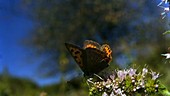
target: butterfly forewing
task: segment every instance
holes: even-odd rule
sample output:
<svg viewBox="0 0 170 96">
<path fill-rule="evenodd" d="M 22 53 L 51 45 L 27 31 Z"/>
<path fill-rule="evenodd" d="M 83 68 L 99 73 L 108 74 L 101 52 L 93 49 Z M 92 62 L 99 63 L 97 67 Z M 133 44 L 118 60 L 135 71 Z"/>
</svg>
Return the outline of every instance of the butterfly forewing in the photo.
<svg viewBox="0 0 170 96">
<path fill-rule="evenodd" d="M 76 62 L 83 71 L 84 71 L 84 67 L 83 69 L 84 66 L 83 61 L 83 54 L 84 50 L 81 48 L 73 44 L 65 43 L 66 47 L 69 51 L 73 57 Z"/>
</svg>

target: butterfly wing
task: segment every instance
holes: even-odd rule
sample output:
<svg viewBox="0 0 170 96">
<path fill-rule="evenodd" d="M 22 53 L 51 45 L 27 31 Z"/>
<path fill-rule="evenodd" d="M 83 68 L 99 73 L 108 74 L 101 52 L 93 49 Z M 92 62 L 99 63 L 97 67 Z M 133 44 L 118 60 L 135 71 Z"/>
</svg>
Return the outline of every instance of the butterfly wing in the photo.
<svg viewBox="0 0 170 96">
<path fill-rule="evenodd" d="M 83 56 L 84 58 L 83 53 L 84 55 L 84 50 L 78 46 L 74 45 L 75 44 L 65 43 L 65 45 L 68 50 L 76 62 L 82 70 L 84 72 L 86 72 L 86 69 L 84 63 L 83 64 L 84 61 Z"/>
<path fill-rule="evenodd" d="M 84 43 L 84 48 L 83 46 L 84 49 L 89 48 L 93 48 L 100 49 L 101 45 L 98 43 L 94 41 L 90 40 L 85 40 Z"/>
<path fill-rule="evenodd" d="M 104 69 L 109 66 L 108 62 L 107 62 L 103 59 L 107 57 L 107 55 L 105 53 L 97 49 L 93 48 L 86 48 L 86 50 L 85 50 L 87 58 L 86 59 L 87 63 L 86 61 L 87 64 L 86 65 L 88 70 L 88 74 L 91 74 L 98 73 Z"/>
<path fill-rule="evenodd" d="M 110 45 L 105 44 L 101 46 L 101 45 L 96 42 L 90 40 L 86 40 L 84 43 L 84 45 L 83 49 L 78 46 L 77 46 L 73 44 L 65 43 L 66 47 L 73 57 L 77 63 L 84 73 L 86 75 L 92 75 L 92 74 L 101 72 L 102 70 L 109 66 L 110 61 L 112 60 L 112 56 L 111 55 L 112 51 L 110 47 L 108 46 Z"/>
<path fill-rule="evenodd" d="M 107 58 L 104 59 L 109 63 L 110 63 L 112 59 L 112 54 L 111 56 L 112 52 L 112 51 L 109 45 L 105 44 L 103 44 L 100 49 L 102 51 L 105 53 L 106 53 L 107 57 Z"/>
</svg>

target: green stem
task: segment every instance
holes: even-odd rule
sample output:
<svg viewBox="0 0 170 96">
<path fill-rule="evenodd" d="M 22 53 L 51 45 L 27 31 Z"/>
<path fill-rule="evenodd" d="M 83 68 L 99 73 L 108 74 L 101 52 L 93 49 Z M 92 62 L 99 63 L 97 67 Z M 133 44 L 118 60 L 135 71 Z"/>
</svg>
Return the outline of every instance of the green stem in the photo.
<svg viewBox="0 0 170 96">
<path fill-rule="evenodd" d="M 162 95 L 165 96 L 170 96 L 170 92 L 166 89 L 162 91 Z"/>
</svg>

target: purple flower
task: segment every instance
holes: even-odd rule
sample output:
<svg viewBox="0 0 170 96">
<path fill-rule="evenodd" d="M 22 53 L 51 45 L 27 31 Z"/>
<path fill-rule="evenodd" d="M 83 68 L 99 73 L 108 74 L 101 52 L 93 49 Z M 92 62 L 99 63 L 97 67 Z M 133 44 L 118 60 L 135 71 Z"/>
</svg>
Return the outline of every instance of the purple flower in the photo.
<svg viewBox="0 0 170 96">
<path fill-rule="evenodd" d="M 115 75 L 113 74 L 109 76 L 110 78 L 110 79 L 114 80 L 115 79 Z"/>
<path fill-rule="evenodd" d="M 159 73 L 158 73 L 151 71 L 152 79 L 152 80 L 156 80 L 159 76 Z"/>
<path fill-rule="evenodd" d="M 156 89 L 153 89 L 153 85 L 151 85 L 146 82 L 150 82 L 150 80 L 155 81 L 157 81 L 158 76 L 159 78 L 159 73 L 154 72 L 151 70 L 146 69 L 148 68 L 144 68 L 143 67 L 142 72 L 137 72 L 137 69 L 129 68 L 131 69 L 117 70 L 116 69 L 116 73 L 109 76 L 111 78 L 108 78 L 104 80 L 103 81 L 102 77 L 100 81 L 91 81 L 94 79 L 88 79 L 89 84 L 90 83 L 92 91 L 95 89 L 97 89 L 102 95 L 103 96 L 125 96 L 127 95 L 132 96 L 127 92 L 135 92 L 141 89 L 143 90 L 143 92 L 147 94 L 149 92 L 155 92 L 159 87 L 160 86 L 158 82 L 154 82 L 154 88 Z M 126 81 L 127 79 L 129 83 L 129 79 L 126 78 L 126 76 L 129 77 L 131 77 L 131 79 L 133 83 L 131 89 L 125 90 L 130 86 L 126 86 Z M 98 78 L 98 75 L 94 75 L 97 76 Z M 149 89 L 150 88 L 152 89 Z"/>
<path fill-rule="evenodd" d="M 130 68 L 128 71 L 129 76 L 131 77 L 136 74 L 136 69 Z"/>
<path fill-rule="evenodd" d="M 119 79 L 120 81 L 121 79 L 121 83 L 126 77 L 127 73 L 127 71 L 123 70 L 124 71 L 120 70 L 117 72 L 117 75 Z"/>
</svg>

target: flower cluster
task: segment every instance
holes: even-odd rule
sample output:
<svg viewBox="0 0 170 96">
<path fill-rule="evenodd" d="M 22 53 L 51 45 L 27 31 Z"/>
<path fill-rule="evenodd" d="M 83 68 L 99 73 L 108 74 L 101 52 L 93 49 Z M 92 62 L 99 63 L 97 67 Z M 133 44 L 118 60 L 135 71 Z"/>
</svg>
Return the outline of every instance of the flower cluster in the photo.
<svg viewBox="0 0 170 96">
<path fill-rule="evenodd" d="M 96 81 L 92 78 L 87 79 L 88 84 L 90 89 L 90 93 L 89 94 L 93 96 L 99 95 L 102 96 L 130 96 L 135 94 L 139 94 L 141 93 L 146 95 L 153 94 L 159 91 L 160 84 L 158 80 L 159 75 L 160 77 L 159 73 L 154 72 L 151 70 L 146 69 L 148 68 L 144 68 L 143 67 L 142 72 L 137 72 L 137 69 L 129 68 L 131 69 L 121 70 L 115 70 L 115 73 L 110 75 L 109 76 L 106 80 L 98 76 L 98 77 L 102 79 L 100 79 Z"/>
<path fill-rule="evenodd" d="M 170 13 L 170 8 L 169 1 L 167 0 L 161 0 L 161 2 L 156 6 L 160 6 L 158 7 L 163 8 L 163 9 L 164 10 L 161 14 L 163 20 L 166 16 L 169 11 Z M 169 6 L 166 6 L 167 5 Z"/>
<path fill-rule="evenodd" d="M 161 54 L 161 55 L 166 57 L 166 59 L 170 59 L 170 53 L 165 53 L 167 54 Z"/>
</svg>

